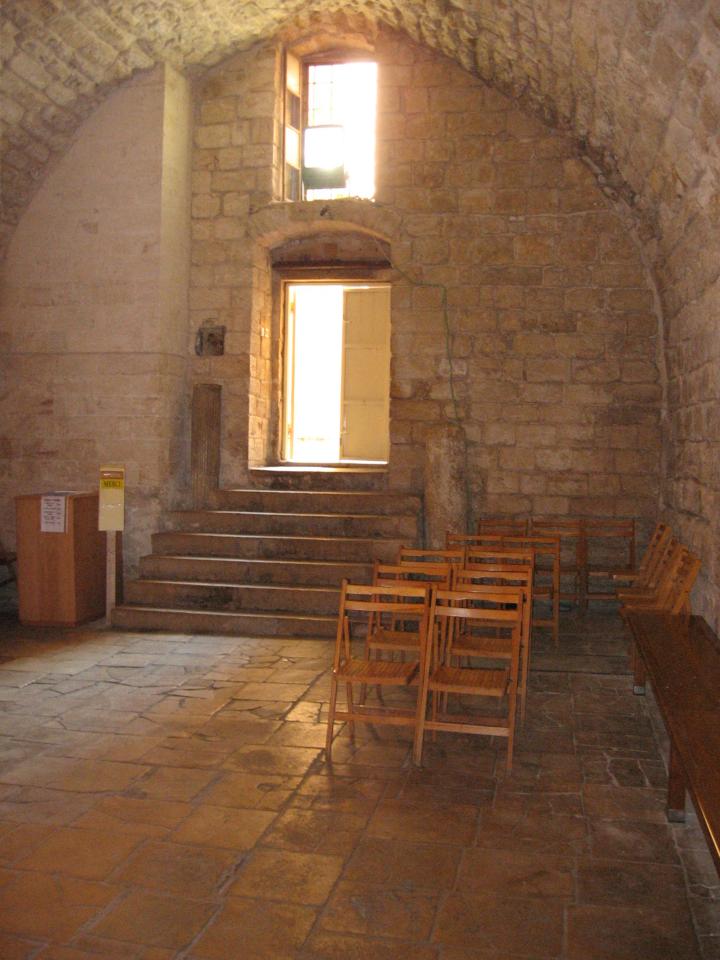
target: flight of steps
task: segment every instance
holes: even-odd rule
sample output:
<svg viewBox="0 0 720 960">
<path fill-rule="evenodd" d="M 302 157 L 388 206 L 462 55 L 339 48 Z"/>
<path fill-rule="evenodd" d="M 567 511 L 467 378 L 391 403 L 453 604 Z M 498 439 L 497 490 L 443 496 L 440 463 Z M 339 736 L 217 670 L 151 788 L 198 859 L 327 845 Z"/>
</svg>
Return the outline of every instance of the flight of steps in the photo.
<svg viewBox="0 0 720 960">
<path fill-rule="evenodd" d="M 417 496 L 368 490 L 255 489 L 218 490 L 212 509 L 180 511 L 166 515 L 167 529 L 152 536 L 153 553 L 141 559 L 139 579 L 126 583 L 124 603 L 113 610 L 112 626 L 127 629 L 262 636 L 331 637 L 335 632 L 341 579 L 369 583 L 373 560 L 393 560 L 401 544 L 418 544 L 421 504 Z"/>
</svg>

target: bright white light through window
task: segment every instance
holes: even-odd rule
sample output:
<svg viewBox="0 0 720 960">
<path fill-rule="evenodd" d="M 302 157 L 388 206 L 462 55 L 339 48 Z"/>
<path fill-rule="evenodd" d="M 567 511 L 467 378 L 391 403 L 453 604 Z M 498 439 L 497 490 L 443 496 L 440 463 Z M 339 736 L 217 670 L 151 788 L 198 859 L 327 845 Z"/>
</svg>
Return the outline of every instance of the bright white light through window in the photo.
<svg viewBox="0 0 720 960">
<path fill-rule="evenodd" d="M 344 128 L 344 155 L 347 178 L 346 188 L 324 189 L 307 189 L 306 199 L 330 199 L 349 196 L 371 198 L 375 195 L 375 145 L 377 82 L 377 64 L 370 62 L 345 62 L 347 63 L 309 65 L 307 127 L 326 126 L 340 126 Z M 328 160 L 322 166 L 334 166 Z M 310 166 L 306 157 L 306 165 Z"/>
<path fill-rule="evenodd" d="M 293 286 L 289 294 L 295 298 L 293 349 L 294 381 L 292 402 L 293 430 L 292 459 L 301 462 L 333 462 L 339 459 L 341 409 L 340 405 L 343 305 L 343 286 L 318 284 Z"/>
</svg>

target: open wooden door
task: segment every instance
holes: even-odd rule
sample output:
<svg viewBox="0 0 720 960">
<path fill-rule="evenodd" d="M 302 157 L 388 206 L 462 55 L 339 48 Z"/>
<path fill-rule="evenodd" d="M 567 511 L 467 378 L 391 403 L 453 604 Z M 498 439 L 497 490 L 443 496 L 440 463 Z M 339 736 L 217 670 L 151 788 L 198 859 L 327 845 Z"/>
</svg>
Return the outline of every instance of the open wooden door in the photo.
<svg viewBox="0 0 720 960">
<path fill-rule="evenodd" d="M 342 460 L 364 460 L 387 461 L 389 453 L 390 330 L 390 287 L 379 286 L 344 290 L 343 313 L 344 325 L 341 454 Z"/>
</svg>

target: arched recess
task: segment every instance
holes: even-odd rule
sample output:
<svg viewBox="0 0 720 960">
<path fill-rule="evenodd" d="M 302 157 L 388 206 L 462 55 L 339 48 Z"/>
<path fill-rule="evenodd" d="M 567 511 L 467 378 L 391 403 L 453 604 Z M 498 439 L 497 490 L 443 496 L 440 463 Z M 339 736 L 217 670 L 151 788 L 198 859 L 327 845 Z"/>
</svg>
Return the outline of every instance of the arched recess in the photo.
<svg viewBox="0 0 720 960">
<path fill-rule="evenodd" d="M 390 279 L 392 240 L 397 231 L 396 217 L 370 203 L 356 200 L 342 200 L 323 203 L 273 205 L 250 217 L 248 233 L 252 237 L 253 281 L 249 337 L 248 444 L 248 468 L 277 463 L 281 454 L 280 422 L 282 403 L 283 361 L 283 337 L 282 280 L 291 276 L 308 278 L 369 279 L 383 271 L 383 279 Z"/>
</svg>

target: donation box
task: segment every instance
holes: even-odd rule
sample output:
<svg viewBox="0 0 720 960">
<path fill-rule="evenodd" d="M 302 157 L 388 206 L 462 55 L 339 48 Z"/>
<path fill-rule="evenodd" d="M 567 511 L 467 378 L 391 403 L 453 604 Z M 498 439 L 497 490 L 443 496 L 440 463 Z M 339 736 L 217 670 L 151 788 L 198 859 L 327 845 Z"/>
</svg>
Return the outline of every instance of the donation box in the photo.
<svg viewBox="0 0 720 960">
<path fill-rule="evenodd" d="M 50 626 L 72 626 L 103 617 L 105 613 L 106 535 L 98 530 L 98 493 L 59 493 L 20 496 L 16 498 L 17 556 L 17 573 L 20 622 L 27 625 Z"/>
</svg>

